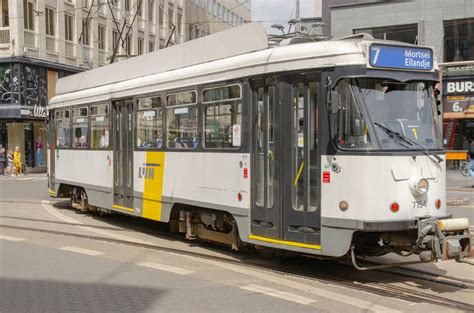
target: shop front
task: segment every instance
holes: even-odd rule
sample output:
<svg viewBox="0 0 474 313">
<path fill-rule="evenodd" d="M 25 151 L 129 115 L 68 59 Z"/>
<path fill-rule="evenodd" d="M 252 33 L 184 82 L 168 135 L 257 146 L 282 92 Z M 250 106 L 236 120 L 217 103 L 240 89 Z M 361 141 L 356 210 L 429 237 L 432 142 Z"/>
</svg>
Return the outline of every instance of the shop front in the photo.
<svg viewBox="0 0 474 313">
<path fill-rule="evenodd" d="M 455 160 L 465 159 L 470 141 L 474 139 L 474 75 L 465 75 L 474 72 L 472 65 L 465 67 L 459 68 L 456 72 L 463 75 L 459 75 L 443 76 L 443 98 L 444 120 L 444 146 L 447 151 L 448 159 Z"/>
<path fill-rule="evenodd" d="M 38 60 L 21 58 L 0 59 L 0 153 L 5 154 L 3 159 L 0 155 L 0 160 L 6 159 L 4 166 L 8 166 L 8 153 L 18 147 L 22 155 L 22 160 L 27 172 L 46 172 L 46 157 L 48 141 L 47 126 L 47 104 L 49 99 L 55 95 L 55 87 L 57 79 L 66 75 L 78 72 L 80 70 Z"/>
</svg>

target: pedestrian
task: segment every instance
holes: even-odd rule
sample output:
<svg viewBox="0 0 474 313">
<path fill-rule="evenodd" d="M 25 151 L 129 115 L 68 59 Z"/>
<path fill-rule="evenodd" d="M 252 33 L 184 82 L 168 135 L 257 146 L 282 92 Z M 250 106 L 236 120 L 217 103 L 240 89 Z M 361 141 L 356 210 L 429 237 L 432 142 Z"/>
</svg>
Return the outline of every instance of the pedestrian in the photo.
<svg viewBox="0 0 474 313">
<path fill-rule="evenodd" d="M 5 170 L 6 156 L 6 152 L 5 148 L 0 145 L 0 165 L 2 176 L 5 176 Z"/>
<path fill-rule="evenodd" d="M 7 169 L 7 173 L 8 171 L 11 175 L 11 176 L 15 175 L 13 173 L 13 152 L 10 150 L 8 150 L 7 157 L 8 164 Z"/>
<path fill-rule="evenodd" d="M 474 179 L 474 138 L 471 138 L 468 152 L 469 156 L 468 172 L 473 179 Z"/>
<path fill-rule="evenodd" d="M 22 155 L 18 146 L 16 146 L 15 151 L 13 155 L 13 160 L 14 166 L 16 170 L 16 176 L 23 174 L 22 165 L 21 158 L 22 160 Z"/>
</svg>

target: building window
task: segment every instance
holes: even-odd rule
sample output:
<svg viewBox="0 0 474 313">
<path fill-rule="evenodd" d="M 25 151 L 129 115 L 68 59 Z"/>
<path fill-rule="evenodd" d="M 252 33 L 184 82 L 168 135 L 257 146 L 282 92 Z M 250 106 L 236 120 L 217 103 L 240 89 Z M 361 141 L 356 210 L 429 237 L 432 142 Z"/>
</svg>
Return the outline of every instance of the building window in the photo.
<svg viewBox="0 0 474 313">
<path fill-rule="evenodd" d="M 124 0 L 124 8 L 126 11 L 130 11 L 130 0 Z"/>
<path fill-rule="evenodd" d="M 144 52 L 144 39 L 142 38 L 138 38 L 138 55 L 142 55 Z"/>
<path fill-rule="evenodd" d="M 109 147 L 109 112 L 107 104 L 97 105 L 91 106 L 91 120 L 90 124 L 91 130 L 91 148 L 98 149 L 105 149 Z"/>
<path fill-rule="evenodd" d="M 98 49 L 101 50 L 105 50 L 105 40 L 106 28 L 104 25 L 100 25 L 99 23 L 98 28 Z"/>
<path fill-rule="evenodd" d="M 167 96 L 167 144 L 168 148 L 181 149 L 195 149 L 198 145 L 198 117 L 197 94 L 194 90 L 189 92 L 184 92 Z"/>
<path fill-rule="evenodd" d="M 148 5 L 148 18 L 149 22 L 153 22 L 154 20 L 154 0 L 149 0 Z"/>
<path fill-rule="evenodd" d="M 178 9 L 177 20 L 177 31 L 179 35 L 182 35 L 183 33 L 183 17 L 182 10 L 180 9 Z"/>
<path fill-rule="evenodd" d="M 153 52 L 155 49 L 155 43 L 151 41 L 149 43 L 149 52 Z"/>
<path fill-rule="evenodd" d="M 143 11 L 144 7 L 143 2 L 144 2 L 143 0 L 137 3 L 137 14 L 139 17 L 143 17 Z"/>
<path fill-rule="evenodd" d="M 173 28 L 174 22 L 173 24 L 174 18 L 174 9 L 172 5 L 171 4 L 167 4 L 169 5 L 168 12 L 168 27 L 170 30 Z"/>
<path fill-rule="evenodd" d="M 83 45 L 90 46 L 90 24 L 88 20 L 87 19 L 83 19 L 82 22 L 82 36 L 81 41 Z"/>
<path fill-rule="evenodd" d="M 35 6 L 34 2 L 27 0 L 23 0 L 23 9 L 24 27 L 25 29 L 33 31 L 35 30 L 34 23 L 34 16 Z"/>
<path fill-rule="evenodd" d="M 160 39 L 160 43 L 159 47 L 160 49 L 164 49 L 165 47 L 165 40 L 161 38 Z"/>
<path fill-rule="evenodd" d="M 241 143 L 240 141 L 242 118 L 242 101 L 240 85 L 233 85 L 229 86 L 203 90 L 204 120 L 204 143 L 206 148 L 215 148 L 220 149 L 240 147 Z M 238 132 L 238 136 L 235 137 L 234 130 Z"/>
<path fill-rule="evenodd" d="M 114 51 L 118 50 L 119 44 L 119 35 L 118 31 L 114 29 L 112 32 L 112 38 L 113 42 L 112 43 L 113 47 L 113 51 Z"/>
<path fill-rule="evenodd" d="M 444 56 L 445 62 L 453 62 L 474 60 L 474 17 L 469 19 L 444 21 Z"/>
<path fill-rule="evenodd" d="M 55 26 L 54 19 L 55 13 L 53 9 L 46 7 L 45 10 L 45 18 L 46 30 L 46 34 L 50 36 L 54 36 L 55 34 Z"/>
<path fill-rule="evenodd" d="M 164 13 L 164 8 L 163 4 L 160 4 L 159 7 L 159 22 L 161 27 L 164 27 L 165 20 Z"/>
<path fill-rule="evenodd" d="M 74 39 L 74 16 L 69 14 L 65 14 L 65 40 L 69 41 L 73 41 Z"/>
<path fill-rule="evenodd" d="M 126 39 L 125 51 L 126 51 L 127 56 L 131 56 L 132 54 L 132 35 L 128 35 Z"/>
<path fill-rule="evenodd" d="M 163 116 L 161 98 L 159 97 L 155 97 L 151 98 L 143 98 L 138 100 L 137 124 L 136 137 L 136 147 L 144 149 L 161 148 L 163 144 Z"/>
<path fill-rule="evenodd" d="M 357 29 L 353 31 L 354 34 L 365 33 L 371 34 L 375 39 L 391 40 L 395 41 L 399 41 L 412 44 L 418 44 L 418 24 L 410 24 L 408 25 L 401 25 L 382 27 L 373 28 Z"/>
</svg>

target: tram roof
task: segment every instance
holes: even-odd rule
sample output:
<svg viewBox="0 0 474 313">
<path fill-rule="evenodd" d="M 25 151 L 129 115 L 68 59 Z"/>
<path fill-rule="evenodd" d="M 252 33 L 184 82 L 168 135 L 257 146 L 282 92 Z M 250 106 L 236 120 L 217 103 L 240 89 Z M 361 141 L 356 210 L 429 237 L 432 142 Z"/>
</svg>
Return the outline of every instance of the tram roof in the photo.
<svg viewBox="0 0 474 313">
<path fill-rule="evenodd" d="M 159 91 L 179 88 L 271 73 L 307 69 L 314 69 L 332 66 L 355 65 L 367 65 L 367 46 L 375 41 L 363 36 L 327 41 L 313 42 L 269 48 L 266 31 L 259 22 L 245 25 L 131 59 L 62 78 L 57 82 L 57 95 L 50 102 L 49 108 L 98 102 L 113 99 L 128 97 Z"/>
</svg>

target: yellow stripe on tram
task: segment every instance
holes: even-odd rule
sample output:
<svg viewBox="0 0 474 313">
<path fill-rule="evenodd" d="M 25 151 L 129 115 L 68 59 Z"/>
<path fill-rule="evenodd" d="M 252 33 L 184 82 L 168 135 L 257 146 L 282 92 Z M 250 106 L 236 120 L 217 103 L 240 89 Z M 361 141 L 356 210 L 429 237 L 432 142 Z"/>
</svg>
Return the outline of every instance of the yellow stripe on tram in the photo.
<svg viewBox="0 0 474 313">
<path fill-rule="evenodd" d="M 52 190 L 53 189 L 48 189 L 49 194 L 55 196 L 56 196 L 56 191 Z"/>
<path fill-rule="evenodd" d="M 296 242 L 280 240 L 269 238 L 258 236 L 253 235 L 249 235 L 248 238 L 252 240 L 262 241 L 265 242 L 283 245 L 309 249 L 317 250 L 321 250 L 321 246 L 319 245 L 309 244 Z"/>
<path fill-rule="evenodd" d="M 118 205 L 112 205 L 112 208 L 115 209 L 126 211 L 131 212 L 132 212 L 133 214 L 134 210 L 133 208 L 129 208 Z"/>
</svg>

